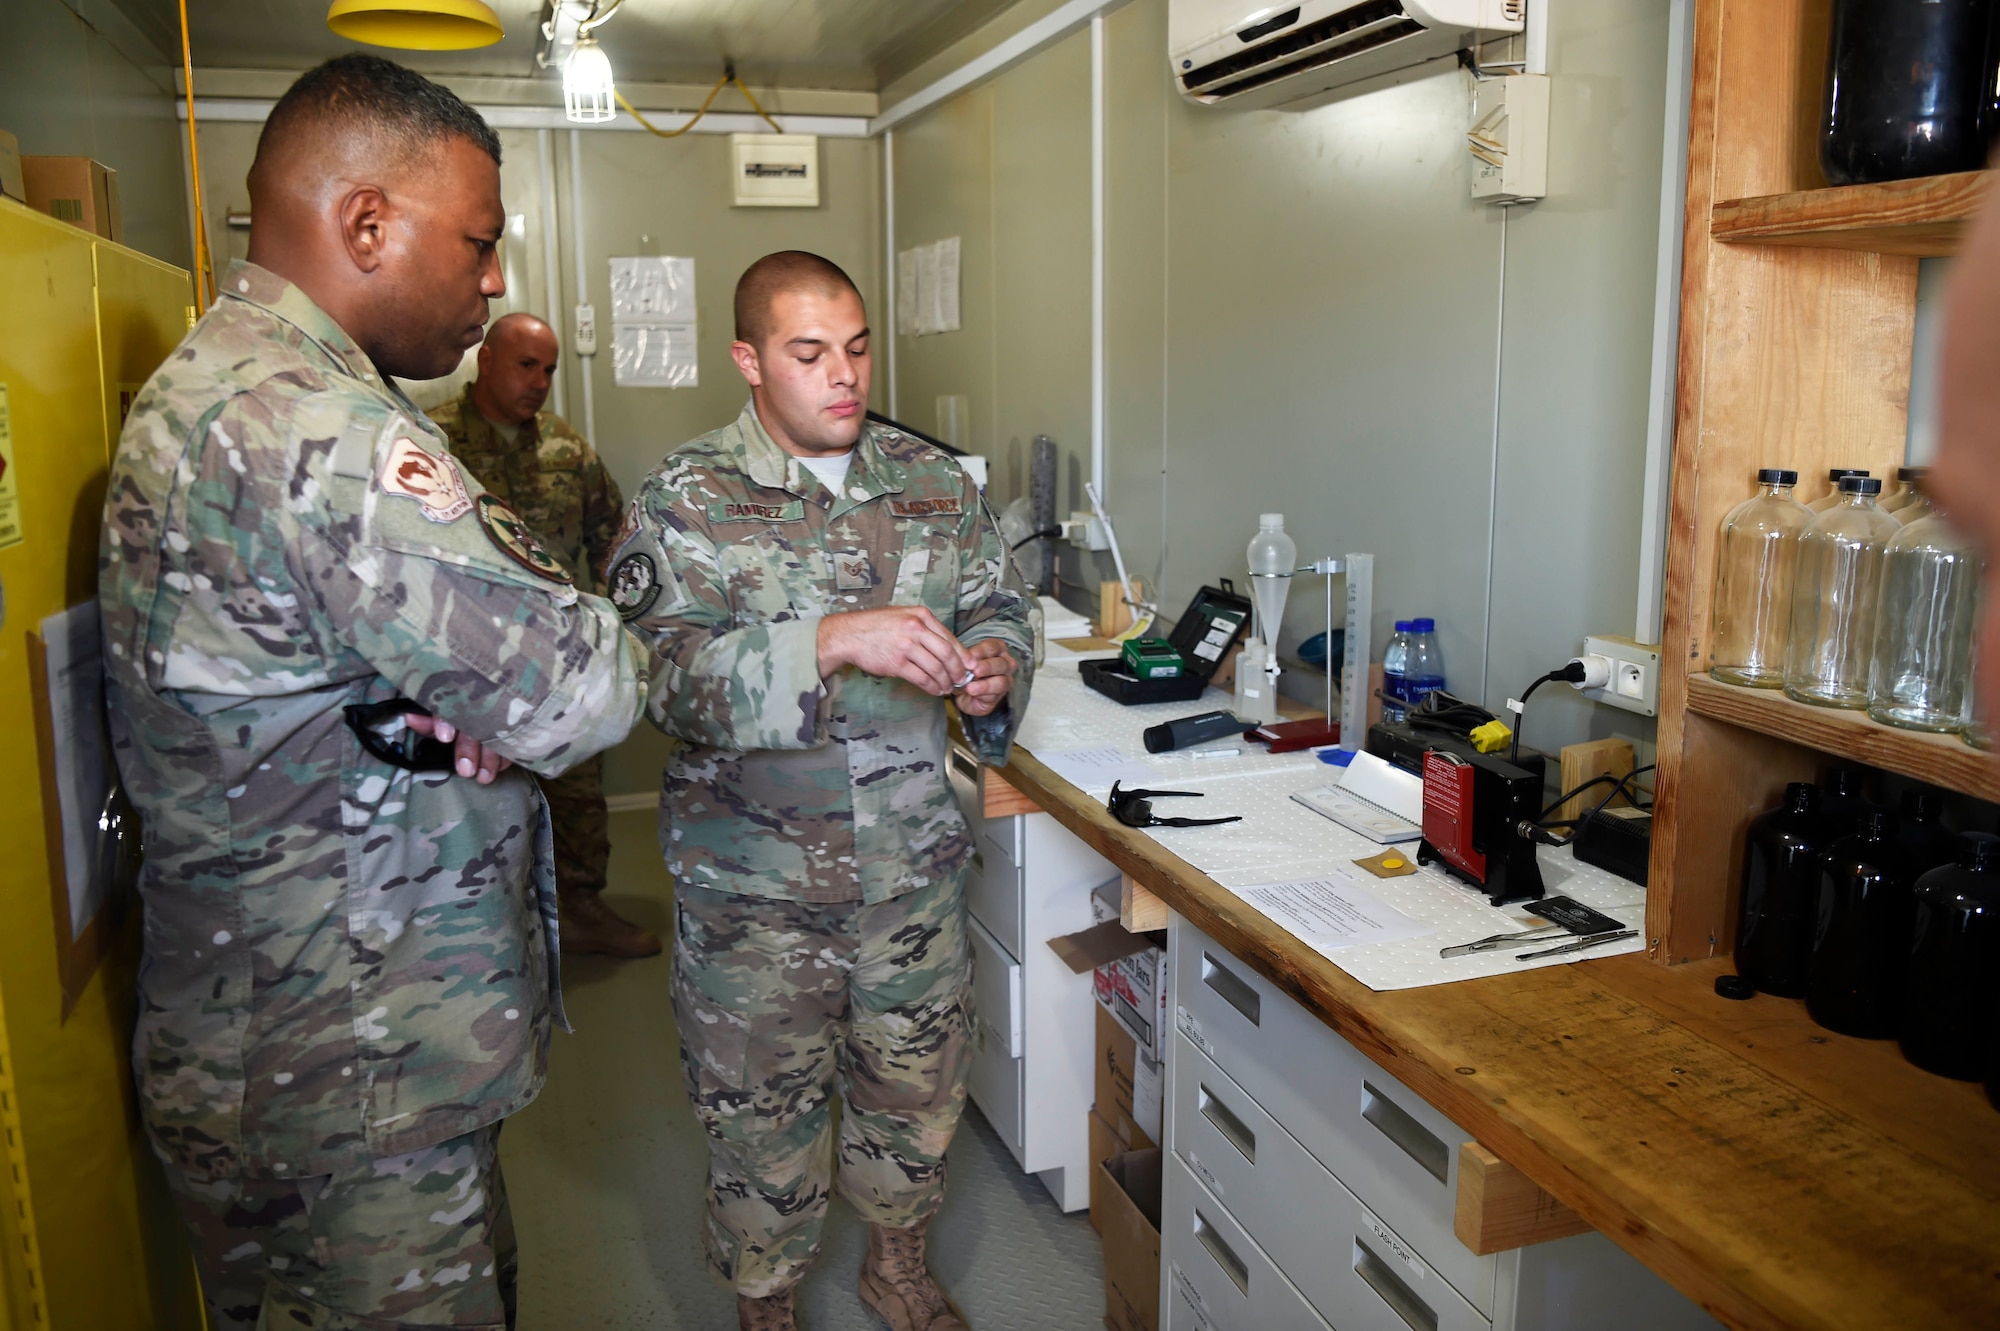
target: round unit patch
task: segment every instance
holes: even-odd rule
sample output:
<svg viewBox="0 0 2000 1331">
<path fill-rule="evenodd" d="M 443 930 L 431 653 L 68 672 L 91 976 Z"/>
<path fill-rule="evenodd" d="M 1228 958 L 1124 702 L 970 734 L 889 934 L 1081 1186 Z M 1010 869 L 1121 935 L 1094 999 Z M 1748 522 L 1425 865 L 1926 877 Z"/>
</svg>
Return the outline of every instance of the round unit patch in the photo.
<svg viewBox="0 0 2000 1331">
<path fill-rule="evenodd" d="M 478 496 L 476 507 L 480 521 L 496 547 L 525 568 L 543 578 L 566 585 L 573 585 L 573 578 L 567 569 L 543 547 L 528 526 L 509 505 L 490 492 Z"/>
<path fill-rule="evenodd" d="M 652 558 L 643 552 L 635 552 L 624 557 L 612 568 L 609 578 L 609 599 L 624 621 L 632 621 L 644 615 L 658 599 L 661 587 L 656 566 Z"/>
</svg>

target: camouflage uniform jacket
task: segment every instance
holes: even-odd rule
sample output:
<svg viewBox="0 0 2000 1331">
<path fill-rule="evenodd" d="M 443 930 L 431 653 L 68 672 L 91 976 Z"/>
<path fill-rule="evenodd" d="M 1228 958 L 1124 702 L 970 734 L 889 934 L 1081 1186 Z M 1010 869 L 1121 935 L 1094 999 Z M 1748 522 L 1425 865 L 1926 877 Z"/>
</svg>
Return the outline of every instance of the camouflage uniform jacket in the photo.
<svg viewBox="0 0 2000 1331">
<path fill-rule="evenodd" d="M 436 408 L 430 415 L 449 441 L 452 453 L 488 490 L 507 502 L 585 590 L 601 590 L 599 580 L 617 533 L 625 502 L 594 448 L 562 418 L 547 410 L 538 412 L 512 444 L 478 411 L 469 384 L 459 398 Z"/>
<path fill-rule="evenodd" d="M 134 1060 L 147 1125 L 166 1159 L 194 1178 L 318 1175 L 460 1135 L 523 1107 L 540 1089 L 551 1020 L 560 1020 L 548 821 L 532 778 L 511 770 L 487 787 L 448 774 L 411 774 L 369 755 L 344 721 L 343 706 L 407 696 L 530 768 L 555 772 L 623 738 L 643 706 L 644 653 L 605 600 L 579 597 L 561 568 L 451 462 L 442 439 L 331 318 L 288 282 L 257 266 L 234 266 L 219 300 L 146 384 L 126 424 L 109 482 L 100 558 L 100 597 L 115 758 L 144 824 L 144 946 Z"/>
<path fill-rule="evenodd" d="M 741 894 L 815 903 L 884 901 L 964 872 L 974 848 L 946 775 L 946 707 L 914 685 L 846 668 L 823 680 L 818 669 L 817 624 L 827 613 L 925 605 L 964 642 L 999 639 L 1021 663 L 1008 703 L 991 717 L 964 719 L 982 759 L 1003 764 L 1028 700 L 1039 614 L 972 482 L 949 456 L 902 432 L 868 423 L 838 496 L 772 440 L 748 404 L 736 422 L 674 451 L 640 488 L 610 572 L 610 597 L 653 649 L 648 715 L 680 741 L 663 777 L 661 841 L 669 869 L 682 881 Z"/>
</svg>

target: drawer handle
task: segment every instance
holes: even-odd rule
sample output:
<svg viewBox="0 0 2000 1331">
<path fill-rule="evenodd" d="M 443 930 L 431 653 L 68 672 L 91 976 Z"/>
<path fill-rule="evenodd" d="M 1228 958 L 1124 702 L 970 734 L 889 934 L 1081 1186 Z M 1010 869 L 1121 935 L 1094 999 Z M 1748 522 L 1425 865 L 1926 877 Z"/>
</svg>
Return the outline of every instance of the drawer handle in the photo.
<svg viewBox="0 0 2000 1331">
<path fill-rule="evenodd" d="M 1247 1267 L 1215 1230 L 1197 1207 L 1194 1212 L 1194 1231 L 1198 1240 L 1243 1295 L 1249 1296 L 1249 1273 Z"/>
<path fill-rule="evenodd" d="M 1446 1143 L 1429 1131 L 1414 1117 L 1390 1100 L 1371 1084 L 1364 1080 L 1361 1115 L 1442 1184 L 1448 1182 L 1450 1153 Z"/>
<path fill-rule="evenodd" d="M 1252 987 L 1204 950 L 1202 954 L 1202 981 L 1233 1007 L 1253 1025 L 1261 1025 L 1261 998 Z"/>
<path fill-rule="evenodd" d="M 1360 1238 L 1355 1237 L 1353 1269 L 1396 1314 L 1414 1331 L 1437 1331 L 1439 1323 L 1437 1314 L 1385 1263 L 1370 1250 Z"/>
<path fill-rule="evenodd" d="M 953 746 L 949 749 L 948 760 L 953 770 L 965 777 L 977 788 L 980 781 L 980 763 L 976 757 Z"/>
<path fill-rule="evenodd" d="M 1198 1105 L 1200 1113 L 1215 1127 L 1219 1134 L 1249 1162 L 1254 1165 L 1256 1160 L 1256 1134 L 1233 1112 L 1212 1093 L 1206 1084 L 1198 1084 Z"/>
</svg>

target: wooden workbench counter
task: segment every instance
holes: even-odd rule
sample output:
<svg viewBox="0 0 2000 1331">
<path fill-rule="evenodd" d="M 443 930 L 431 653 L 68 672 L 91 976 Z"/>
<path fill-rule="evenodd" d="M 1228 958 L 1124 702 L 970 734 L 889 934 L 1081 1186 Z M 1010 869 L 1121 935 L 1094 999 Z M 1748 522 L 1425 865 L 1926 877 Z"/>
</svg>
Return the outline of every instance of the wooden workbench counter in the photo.
<svg viewBox="0 0 2000 1331">
<path fill-rule="evenodd" d="M 1379 993 L 1368 989 L 1152 838 L 1116 823 L 1096 801 L 1018 747 L 1000 777 L 1289 994 L 1499 1155 L 1724 1322 L 1739 1328 L 2000 1328 L 2000 1116 L 1976 1086 L 1937 1078 L 1905 1064 L 1894 1044 L 1837 1037 L 1812 1025 L 1799 1002 L 1762 996 L 1734 1003 L 1712 993 L 1723 960 L 1665 968 L 1638 954 L 1424 988 Z"/>
</svg>

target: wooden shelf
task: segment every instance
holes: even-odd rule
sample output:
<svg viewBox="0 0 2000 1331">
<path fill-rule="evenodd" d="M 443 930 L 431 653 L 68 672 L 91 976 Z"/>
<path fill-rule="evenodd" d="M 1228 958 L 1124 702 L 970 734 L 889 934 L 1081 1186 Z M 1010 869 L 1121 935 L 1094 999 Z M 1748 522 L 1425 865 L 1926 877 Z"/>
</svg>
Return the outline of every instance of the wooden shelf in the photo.
<svg viewBox="0 0 2000 1331">
<path fill-rule="evenodd" d="M 1687 708 L 1690 712 L 1987 800 L 2000 802 L 2000 759 L 1970 748 L 1958 735 L 1936 735 L 1898 729 L 1876 722 L 1860 711 L 1817 707 L 1796 702 L 1776 690 L 1753 689 L 1723 684 L 1702 673 L 1687 680 Z"/>
<path fill-rule="evenodd" d="M 1718 202 L 1711 211 L 1711 236 L 1720 241 L 1888 253 L 1930 257 L 1957 253 L 1967 223 L 1985 197 L 1990 173 L 1971 172 L 1884 183 L 1828 188 Z"/>
</svg>

